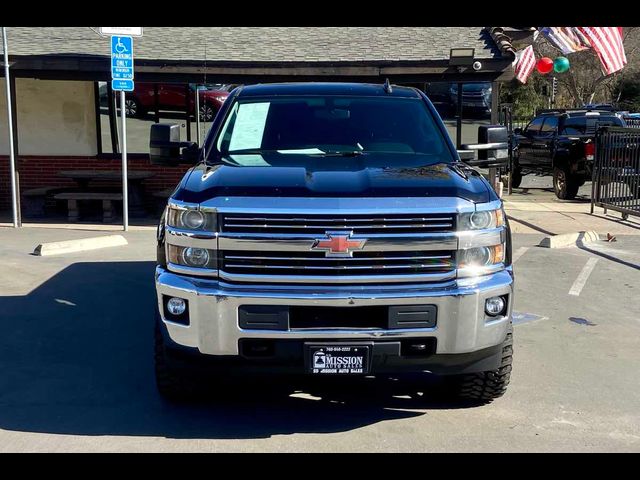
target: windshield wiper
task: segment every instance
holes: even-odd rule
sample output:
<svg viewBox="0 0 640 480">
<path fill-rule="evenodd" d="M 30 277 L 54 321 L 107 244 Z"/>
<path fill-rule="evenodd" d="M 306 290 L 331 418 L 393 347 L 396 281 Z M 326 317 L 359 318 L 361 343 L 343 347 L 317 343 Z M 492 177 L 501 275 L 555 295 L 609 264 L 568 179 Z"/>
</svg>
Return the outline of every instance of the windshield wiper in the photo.
<svg viewBox="0 0 640 480">
<path fill-rule="evenodd" d="M 352 150 L 332 151 L 326 151 L 323 156 L 332 156 L 353 157 L 358 156 L 364 154 L 364 149 L 361 144 L 358 142 L 356 143 L 357 149 Z"/>
<path fill-rule="evenodd" d="M 360 150 L 353 150 L 351 151 L 328 151 L 318 155 L 327 156 L 331 156 L 352 157 L 362 155 L 364 152 Z"/>
<path fill-rule="evenodd" d="M 266 149 L 241 149 L 239 150 L 225 152 L 224 155 L 244 155 L 269 153 L 292 154 L 300 154 L 324 156 L 335 156 L 350 157 L 362 155 L 364 152 L 360 150 L 332 151 L 323 151 L 319 149 L 292 149 L 288 150 Z"/>
<path fill-rule="evenodd" d="M 237 155 L 252 154 L 256 154 L 258 155 L 264 153 L 275 153 L 276 151 L 277 150 L 263 149 L 258 149 L 252 148 L 250 149 L 243 149 L 224 152 L 223 151 L 223 155 Z"/>
</svg>

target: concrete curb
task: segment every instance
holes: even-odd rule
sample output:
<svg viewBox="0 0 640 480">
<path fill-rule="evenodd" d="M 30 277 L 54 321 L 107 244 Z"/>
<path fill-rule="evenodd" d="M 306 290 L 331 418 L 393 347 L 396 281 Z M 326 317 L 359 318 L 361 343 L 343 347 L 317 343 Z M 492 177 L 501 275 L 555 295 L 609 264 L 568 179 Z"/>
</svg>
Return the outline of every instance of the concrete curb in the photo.
<svg viewBox="0 0 640 480">
<path fill-rule="evenodd" d="M 583 231 L 550 236 L 548 236 L 541 240 L 539 244 L 540 247 L 553 248 L 559 248 L 578 245 L 592 242 L 596 242 L 600 240 L 598 233 L 594 231 Z"/>
<path fill-rule="evenodd" d="M 109 247 L 122 246 L 128 244 L 127 240 L 121 235 L 109 235 L 104 236 L 85 238 L 65 241 L 42 243 L 35 248 L 33 254 L 39 256 L 45 256 L 77 252 L 97 249 Z"/>
</svg>

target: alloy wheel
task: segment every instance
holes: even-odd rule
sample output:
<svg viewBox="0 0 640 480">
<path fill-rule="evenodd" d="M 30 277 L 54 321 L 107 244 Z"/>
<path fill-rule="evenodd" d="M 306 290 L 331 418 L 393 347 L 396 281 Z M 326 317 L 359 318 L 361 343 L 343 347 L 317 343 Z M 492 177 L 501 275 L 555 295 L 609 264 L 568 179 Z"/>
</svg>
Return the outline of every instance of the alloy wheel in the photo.
<svg viewBox="0 0 640 480">
<path fill-rule="evenodd" d="M 560 192 L 564 191 L 564 190 L 566 186 L 566 176 L 565 171 L 561 170 L 557 172 L 556 179 L 556 191 Z"/>
<path fill-rule="evenodd" d="M 213 118 L 213 109 L 208 105 L 202 105 L 200 108 L 200 120 L 203 121 L 208 122 L 212 120 Z"/>
<path fill-rule="evenodd" d="M 135 116 L 137 113 L 137 103 L 132 99 L 129 99 L 125 100 L 125 112 L 127 116 Z"/>
</svg>

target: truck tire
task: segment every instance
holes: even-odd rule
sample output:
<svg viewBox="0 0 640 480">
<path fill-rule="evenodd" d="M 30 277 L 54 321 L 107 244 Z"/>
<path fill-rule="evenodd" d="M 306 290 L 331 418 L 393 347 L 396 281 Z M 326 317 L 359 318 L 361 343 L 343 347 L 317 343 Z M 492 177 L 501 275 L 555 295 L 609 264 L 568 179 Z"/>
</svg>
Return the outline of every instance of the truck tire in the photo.
<svg viewBox="0 0 640 480">
<path fill-rule="evenodd" d="M 194 398 L 198 392 L 198 383 L 196 379 L 190 376 L 185 374 L 184 368 L 180 368 L 176 360 L 169 355 L 159 326 L 160 319 L 158 313 L 156 312 L 154 343 L 154 352 L 155 376 L 157 389 L 161 396 L 170 401 L 182 401 Z"/>
<path fill-rule="evenodd" d="M 576 197 L 580 185 L 580 181 L 578 177 L 569 173 L 566 168 L 553 167 L 553 184 L 555 193 L 558 198 L 564 200 L 571 200 Z"/>
<path fill-rule="evenodd" d="M 477 404 L 484 404 L 489 403 L 495 399 L 500 397 L 505 393 L 510 380 L 510 376 L 512 368 L 513 348 L 513 328 L 511 323 L 506 338 L 502 345 L 502 360 L 499 368 L 495 370 L 458 375 L 454 375 L 446 378 L 448 389 L 448 393 L 453 395 L 456 399 Z"/>
</svg>

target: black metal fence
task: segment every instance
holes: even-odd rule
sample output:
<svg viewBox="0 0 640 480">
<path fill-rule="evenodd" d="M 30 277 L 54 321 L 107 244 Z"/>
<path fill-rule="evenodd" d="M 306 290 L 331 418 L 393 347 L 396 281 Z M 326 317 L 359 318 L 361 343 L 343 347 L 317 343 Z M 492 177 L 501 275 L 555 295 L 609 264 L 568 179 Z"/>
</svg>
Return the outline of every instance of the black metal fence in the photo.
<svg viewBox="0 0 640 480">
<path fill-rule="evenodd" d="M 609 209 L 620 212 L 625 220 L 629 215 L 640 216 L 640 126 L 635 128 L 606 126 L 598 129 L 596 133 L 596 146 L 592 179 L 591 212 L 593 214 L 595 205 L 604 208 L 605 212 Z"/>
<path fill-rule="evenodd" d="M 632 118 L 624 117 L 624 120 L 628 128 L 640 128 L 640 118 Z"/>
</svg>

